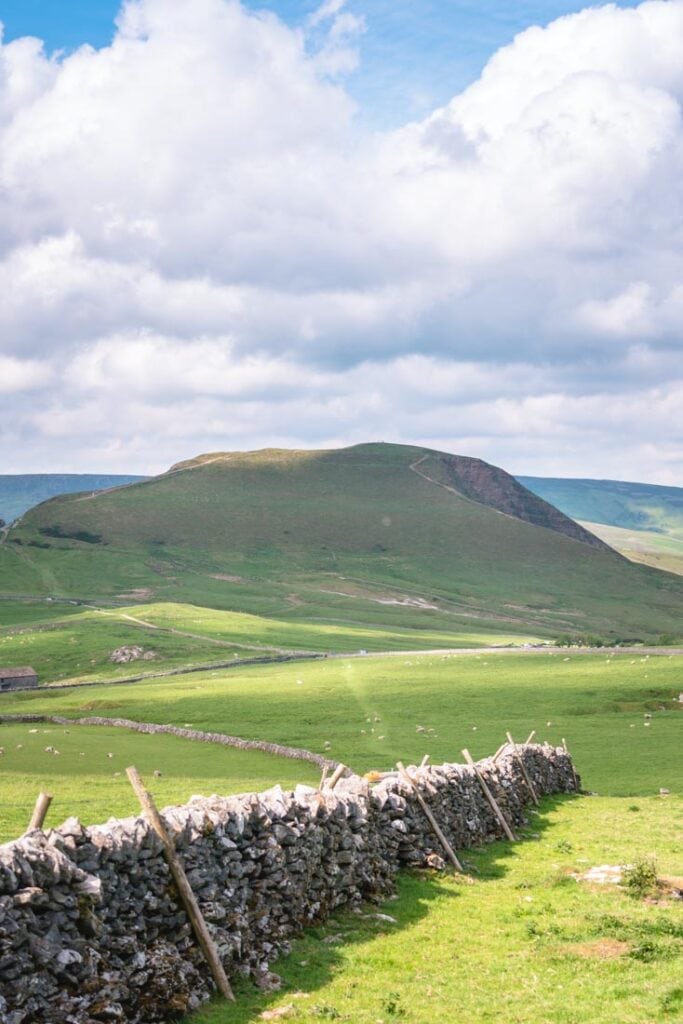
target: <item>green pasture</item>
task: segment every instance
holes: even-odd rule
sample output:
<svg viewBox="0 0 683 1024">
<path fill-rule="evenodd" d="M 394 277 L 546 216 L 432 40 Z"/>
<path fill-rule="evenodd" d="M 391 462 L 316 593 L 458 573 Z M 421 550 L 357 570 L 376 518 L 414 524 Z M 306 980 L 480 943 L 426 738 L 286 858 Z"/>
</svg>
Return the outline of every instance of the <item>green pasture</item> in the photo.
<svg viewBox="0 0 683 1024">
<path fill-rule="evenodd" d="M 558 743 L 566 737 L 588 789 L 609 795 L 658 793 L 660 786 L 683 792 L 683 706 L 675 699 L 683 688 L 683 658 L 671 656 L 537 654 L 491 654 L 373 656 L 242 667 L 118 686 L 0 694 L 0 713 L 39 712 L 77 716 L 91 714 L 121 716 L 143 721 L 181 724 L 191 721 L 195 727 L 298 746 L 322 753 L 329 742 L 330 755 L 360 772 L 393 765 L 397 759 L 416 761 L 429 752 L 433 761 L 458 760 L 465 745 L 478 758 L 496 750 L 508 729 L 521 741 L 535 728 L 538 739 Z"/>
<path fill-rule="evenodd" d="M 149 675 L 183 667 L 200 666 L 291 652 L 344 652 L 400 650 L 497 645 L 520 645 L 535 638 L 496 633 L 414 629 L 275 620 L 252 615 L 177 604 L 149 604 L 118 608 L 85 608 L 63 603 L 0 601 L 0 666 L 31 665 L 37 672 L 41 684 L 118 679 L 134 675 Z M 140 646 L 150 657 L 122 664 L 111 663 L 110 655 L 121 646 Z"/>
<path fill-rule="evenodd" d="M 468 647 L 520 645 L 539 638 L 503 632 L 493 633 L 474 630 L 450 629 L 415 629 L 375 625 L 345 624 L 298 620 L 281 620 L 184 604 L 164 603 L 121 609 L 122 613 L 134 615 L 163 628 L 181 629 L 212 639 L 263 647 L 316 652 L 357 652 L 360 648 L 370 651 L 405 650 L 454 647 Z"/>
<path fill-rule="evenodd" d="M 66 727 L 49 724 L 18 724 L 0 726 L 0 843 L 19 836 L 26 827 L 39 791 L 48 791 L 54 797 L 46 824 L 54 826 L 73 814 L 88 824 L 139 813 L 139 805 L 125 774 L 125 767 L 134 763 L 161 805 L 184 803 L 194 794 L 208 795 L 258 791 L 270 787 L 276 779 L 286 788 L 300 783 L 317 784 L 321 772 L 313 765 L 260 752 L 185 741 L 173 736 L 136 734 L 119 728 L 89 727 Z"/>
<path fill-rule="evenodd" d="M 239 657 L 249 657 L 250 652 L 227 643 L 216 644 L 202 637 L 195 638 L 159 630 L 152 631 L 117 614 L 82 612 L 46 622 L 0 627 L 0 666 L 30 666 L 35 669 L 42 684 L 70 681 L 115 679 L 139 674 L 162 672 L 169 669 L 225 661 Z M 109 656 L 121 646 L 139 646 L 150 656 L 122 664 L 112 663 Z"/>
</svg>

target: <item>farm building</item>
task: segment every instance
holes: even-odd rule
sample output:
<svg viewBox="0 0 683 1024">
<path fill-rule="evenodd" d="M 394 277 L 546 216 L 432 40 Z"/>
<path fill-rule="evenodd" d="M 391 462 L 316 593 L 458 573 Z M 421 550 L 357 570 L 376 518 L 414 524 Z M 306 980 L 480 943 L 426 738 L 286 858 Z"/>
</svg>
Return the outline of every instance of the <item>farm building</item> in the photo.
<svg viewBox="0 0 683 1024">
<path fill-rule="evenodd" d="M 29 667 L 18 667 L 16 668 L 0 668 L 0 691 L 3 691 L 38 686 L 38 680 L 37 675 L 34 669 Z"/>
</svg>

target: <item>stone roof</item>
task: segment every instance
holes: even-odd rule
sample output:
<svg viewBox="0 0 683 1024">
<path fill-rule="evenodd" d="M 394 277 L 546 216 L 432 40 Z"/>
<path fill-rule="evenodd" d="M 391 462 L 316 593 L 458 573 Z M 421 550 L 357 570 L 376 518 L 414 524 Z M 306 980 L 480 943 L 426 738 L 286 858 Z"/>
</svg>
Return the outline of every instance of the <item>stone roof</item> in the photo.
<svg viewBox="0 0 683 1024">
<path fill-rule="evenodd" d="M 0 678 L 5 678 L 9 677 L 13 678 L 33 676 L 38 675 L 32 667 L 17 667 L 15 668 L 0 668 Z"/>
</svg>

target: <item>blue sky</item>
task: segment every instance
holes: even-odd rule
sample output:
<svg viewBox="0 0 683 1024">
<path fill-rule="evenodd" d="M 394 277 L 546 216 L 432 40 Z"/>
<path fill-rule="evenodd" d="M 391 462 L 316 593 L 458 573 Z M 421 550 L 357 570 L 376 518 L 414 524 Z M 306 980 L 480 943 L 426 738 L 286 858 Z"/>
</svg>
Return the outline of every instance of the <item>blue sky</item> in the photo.
<svg viewBox="0 0 683 1024">
<path fill-rule="evenodd" d="M 366 31 L 360 42 L 360 66 L 347 82 L 347 89 L 358 103 L 362 120 L 374 127 L 385 128 L 403 124 L 407 119 L 423 117 L 474 81 L 490 56 L 521 30 L 535 24 L 543 24 L 588 6 L 578 0 L 387 0 L 350 0 L 345 9 L 366 19 Z M 5 41 L 24 35 L 34 35 L 44 40 L 48 50 L 70 50 L 85 42 L 99 48 L 111 41 L 119 0 L 0 0 L 0 20 L 5 24 Z M 317 0 L 273 0 L 272 4 L 247 0 L 245 7 L 272 10 L 290 25 L 300 24 L 318 7 Z M 636 6 L 622 0 L 617 7 Z"/>
</svg>

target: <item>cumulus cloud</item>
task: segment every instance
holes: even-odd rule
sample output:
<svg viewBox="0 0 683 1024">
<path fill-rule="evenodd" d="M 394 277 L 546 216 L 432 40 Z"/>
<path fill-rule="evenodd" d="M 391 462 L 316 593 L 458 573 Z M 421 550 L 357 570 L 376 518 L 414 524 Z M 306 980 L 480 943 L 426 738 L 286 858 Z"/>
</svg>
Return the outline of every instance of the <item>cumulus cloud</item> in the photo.
<svg viewBox="0 0 683 1024">
<path fill-rule="evenodd" d="M 29 391 L 41 388 L 50 382 L 52 378 L 51 368 L 46 363 L 36 360 L 22 360 L 11 357 L 0 355 L 0 394 L 7 395 L 12 393 Z"/>
<path fill-rule="evenodd" d="M 373 437 L 430 443 L 492 459 L 518 472 L 633 474 L 652 480 L 683 480 L 683 444 L 673 407 L 683 394 L 683 261 L 681 243 L 683 160 L 683 0 L 647 0 L 637 8 L 599 7 L 524 32 L 492 58 L 478 81 L 423 121 L 374 136 L 361 129 L 343 79 L 358 59 L 357 41 L 368 26 L 339 0 L 326 0 L 300 28 L 288 28 L 270 12 L 249 12 L 236 0 L 130 0 L 122 6 L 112 46 L 49 57 L 36 39 L 0 45 L 0 385 L 5 411 L 0 436 L 14 471 L 55 467 L 55 452 L 62 468 L 153 470 L 206 447 L 344 443 Z"/>
</svg>

